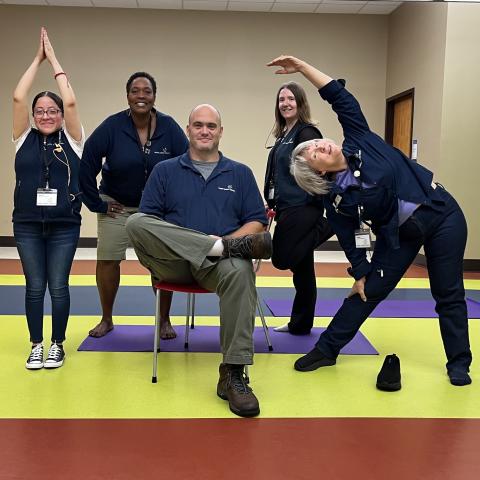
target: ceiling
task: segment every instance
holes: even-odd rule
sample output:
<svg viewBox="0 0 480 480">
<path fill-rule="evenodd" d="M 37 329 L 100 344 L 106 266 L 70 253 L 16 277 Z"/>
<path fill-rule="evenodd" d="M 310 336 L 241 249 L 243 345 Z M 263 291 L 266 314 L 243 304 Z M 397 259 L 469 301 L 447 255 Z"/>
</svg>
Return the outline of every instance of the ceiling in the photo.
<svg viewBox="0 0 480 480">
<path fill-rule="evenodd" d="M 334 0 L 0 0 L 0 4 L 84 7 L 136 8 L 151 9 L 204 10 L 227 11 L 283 12 L 310 13 L 357 14 L 373 14 L 388 15 L 404 2 L 400 1 Z"/>
</svg>

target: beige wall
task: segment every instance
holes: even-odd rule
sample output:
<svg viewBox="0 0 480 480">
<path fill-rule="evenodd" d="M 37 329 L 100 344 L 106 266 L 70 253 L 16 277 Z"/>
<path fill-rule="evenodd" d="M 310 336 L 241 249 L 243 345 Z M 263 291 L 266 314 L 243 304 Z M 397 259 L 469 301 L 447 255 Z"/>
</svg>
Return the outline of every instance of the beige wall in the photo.
<svg viewBox="0 0 480 480">
<path fill-rule="evenodd" d="M 41 24 L 47 27 L 58 56 L 76 91 L 83 122 L 88 134 L 108 115 L 126 107 L 124 85 L 131 72 L 145 69 L 156 77 L 159 88 L 157 104 L 160 109 L 174 116 L 181 125 L 185 125 L 189 111 L 196 103 L 211 102 L 221 110 L 225 129 L 221 147 L 225 154 L 248 164 L 253 169 L 260 186 L 263 178 L 267 153 L 264 148 L 266 137 L 273 123 L 274 96 L 279 85 L 289 77 L 277 77 L 263 65 L 273 57 L 283 53 L 292 53 L 311 61 L 332 75 L 348 79 L 349 88 L 358 95 L 373 129 L 383 133 L 387 43 L 387 17 L 374 15 L 318 15 L 204 12 L 116 9 L 96 9 L 2 6 L 0 10 L 0 64 L 4 66 L 0 80 L 0 155 L 4 164 L 0 181 L 0 235 L 11 235 L 12 192 L 14 183 L 13 164 L 14 149 L 10 142 L 11 122 L 11 92 L 36 51 L 38 33 Z M 340 131 L 335 117 L 320 99 L 312 87 L 307 88 L 313 112 L 323 134 L 340 139 Z M 45 64 L 34 87 L 34 92 L 55 87 L 49 68 Z M 96 236 L 95 217 L 84 208 L 83 237 Z"/>
<path fill-rule="evenodd" d="M 439 3 L 431 4 L 415 4 L 404 4 L 389 17 L 388 57 L 386 94 L 387 98 L 413 88 L 415 88 L 413 138 L 418 140 L 418 162 L 434 171 L 439 161 L 444 73 L 447 12 L 448 8 L 446 4 Z"/>
<path fill-rule="evenodd" d="M 462 207 L 466 216 L 469 230 L 469 237 L 465 258 L 480 259 L 480 219 L 478 194 L 479 190 L 480 165 L 480 93 L 478 89 L 480 74 L 480 4 L 449 4 L 448 12 L 443 104 L 440 163 L 437 173 L 439 180 L 450 189 Z"/>
<path fill-rule="evenodd" d="M 467 4 L 418 3 L 404 4 L 389 17 L 389 37 L 386 92 L 388 97 L 415 87 L 414 123 L 413 138 L 418 140 L 418 162 L 435 172 L 435 180 L 445 185 L 459 202 L 465 214 L 469 227 L 469 234 L 465 259 L 480 259 L 480 217 L 474 195 L 478 191 L 477 178 L 479 170 L 475 157 L 480 129 L 480 93 L 475 89 L 480 69 L 480 4 Z"/>
</svg>

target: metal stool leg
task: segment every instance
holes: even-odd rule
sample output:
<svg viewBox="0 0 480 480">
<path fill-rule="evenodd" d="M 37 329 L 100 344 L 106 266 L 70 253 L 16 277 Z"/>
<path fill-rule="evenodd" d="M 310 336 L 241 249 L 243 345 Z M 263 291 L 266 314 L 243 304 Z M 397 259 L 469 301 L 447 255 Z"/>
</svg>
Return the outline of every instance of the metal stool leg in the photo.
<svg viewBox="0 0 480 480">
<path fill-rule="evenodd" d="M 263 327 L 269 351 L 273 351 L 273 347 L 270 338 L 268 328 L 266 324 L 263 308 L 261 304 L 260 298 L 257 295 L 257 308 Z"/>
<path fill-rule="evenodd" d="M 194 294 L 188 293 L 187 296 L 187 313 L 186 317 L 185 334 L 185 338 L 184 349 L 188 349 L 189 338 L 189 334 L 190 320 L 192 312 L 192 294 L 194 298 Z"/>
<path fill-rule="evenodd" d="M 195 325 L 194 326 L 195 316 L 195 302 L 196 298 L 195 294 L 192 294 L 191 311 L 191 321 L 190 328 L 193 329 L 194 329 Z"/>
<path fill-rule="evenodd" d="M 158 288 L 156 291 L 156 302 L 155 319 L 154 342 L 154 346 L 153 351 L 154 349 L 153 362 L 152 383 L 157 383 L 157 375 L 158 353 L 159 346 L 160 326 L 160 291 Z"/>
</svg>

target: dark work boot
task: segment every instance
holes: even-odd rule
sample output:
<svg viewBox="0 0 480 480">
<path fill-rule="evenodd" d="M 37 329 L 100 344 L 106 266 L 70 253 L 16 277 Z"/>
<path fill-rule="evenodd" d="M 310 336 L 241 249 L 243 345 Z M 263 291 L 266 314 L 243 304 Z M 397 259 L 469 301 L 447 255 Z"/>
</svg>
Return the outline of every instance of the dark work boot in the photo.
<svg viewBox="0 0 480 480">
<path fill-rule="evenodd" d="M 233 257 L 247 259 L 269 259 L 272 254 L 272 241 L 270 233 L 266 232 L 246 235 L 245 236 L 234 238 L 223 238 L 222 240 L 224 248 L 223 257 Z"/>
<path fill-rule="evenodd" d="M 259 403 L 251 388 L 247 384 L 247 380 L 244 371 L 245 366 L 221 363 L 219 369 L 220 376 L 217 388 L 217 395 L 224 400 L 228 400 L 230 409 L 234 414 L 244 417 L 252 417 L 257 416 L 260 412 Z"/>
<path fill-rule="evenodd" d="M 401 382 L 400 361 L 398 357 L 394 354 L 390 355 L 387 355 L 384 362 L 382 367 L 377 377 L 376 387 L 380 390 L 387 391 L 397 391 L 401 389 Z"/>
</svg>

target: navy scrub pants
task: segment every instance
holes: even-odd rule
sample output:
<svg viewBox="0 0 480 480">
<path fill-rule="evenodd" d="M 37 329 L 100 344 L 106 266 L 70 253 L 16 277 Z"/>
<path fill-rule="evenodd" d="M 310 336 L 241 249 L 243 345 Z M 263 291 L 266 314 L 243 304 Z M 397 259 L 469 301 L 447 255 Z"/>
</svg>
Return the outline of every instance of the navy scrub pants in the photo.
<svg viewBox="0 0 480 480">
<path fill-rule="evenodd" d="M 432 295 L 436 303 L 435 309 L 438 314 L 441 334 L 447 359 L 447 370 L 451 372 L 455 371 L 468 372 L 472 357 L 469 344 L 468 321 L 463 282 L 463 259 L 467 235 L 467 227 L 464 215 L 454 198 L 441 187 L 438 187 L 445 203 L 439 210 L 424 206 L 419 207 L 410 218 L 400 228 L 400 249 L 389 249 L 382 238 L 377 237 L 374 253 L 372 257 L 372 268 L 366 279 L 365 290 L 367 301 L 363 302 L 358 294 L 346 299 L 315 346 L 327 357 L 336 358 L 341 350 L 355 335 L 363 323 L 374 309 L 395 287 L 423 245 L 425 254 Z"/>
<path fill-rule="evenodd" d="M 291 270 L 293 274 L 293 281 L 296 292 L 292 308 L 291 317 L 288 325 L 290 333 L 299 335 L 308 334 L 313 326 L 315 306 L 317 295 L 316 279 L 314 267 L 314 249 L 332 236 L 333 232 L 323 216 L 324 209 L 314 205 L 303 205 L 295 207 L 291 207 L 278 211 L 276 215 L 276 224 L 273 241 L 272 265 L 281 270 Z"/>
</svg>

